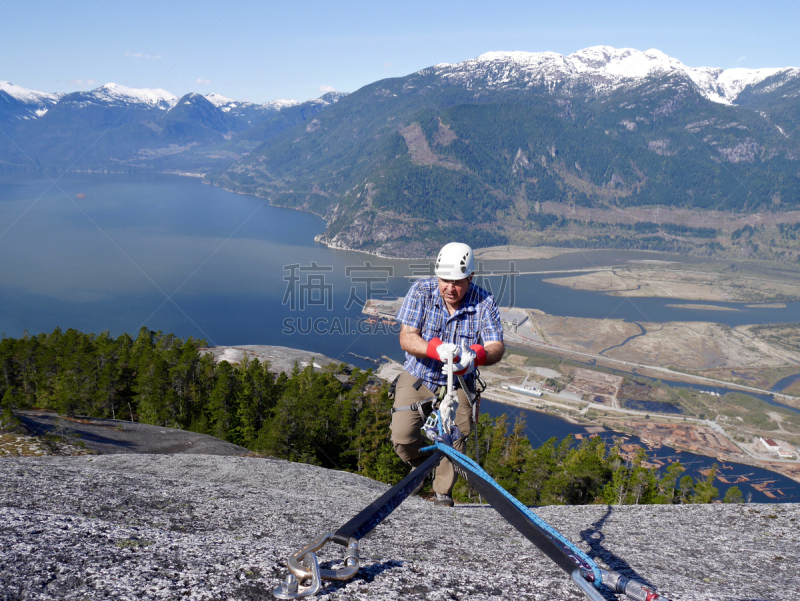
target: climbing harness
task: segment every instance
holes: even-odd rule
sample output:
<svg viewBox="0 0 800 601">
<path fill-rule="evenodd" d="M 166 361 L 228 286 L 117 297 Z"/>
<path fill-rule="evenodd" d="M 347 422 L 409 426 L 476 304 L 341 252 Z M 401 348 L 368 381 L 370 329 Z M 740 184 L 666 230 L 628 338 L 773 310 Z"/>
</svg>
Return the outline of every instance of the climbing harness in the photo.
<svg viewBox="0 0 800 601">
<path fill-rule="evenodd" d="M 402 411 L 417 411 L 424 422 L 428 414 L 426 410 L 427 405 L 433 405 L 439 399 L 434 395 L 422 401 L 420 401 L 411 405 L 399 407 L 391 407 L 391 414 Z M 394 400 L 396 395 L 396 389 L 400 376 L 399 374 L 392 382 L 389 389 L 388 395 L 391 400 Z M 412 386 L 417 391 L 420 389 L 424 382 L 422 378 L 418 378 Z"/>
<path fill-rule="evenodd" d="M 433 444 L 420 450 L 424 453 L 431 453 L 427 459 L 395 485 L 336 531 L 323 535 L 291 555 L 287 562 L 290 574 L 272 593 L 279 599 L 294 599 L 317 594 L 322 588 L 322 581 L 329 580 L 345 581 L 354 577 L 359 569 L 359 541 L 380 523 L 411 494 L 444 457 L 450 460 L 455 470 L 504 518 L 541 551 L 569 575 L 573 583 L 592 601 L 606 601 L 600 591 L 609 590 L 615 593 L 623 593 L 633 601 L 670 601 L 651 589 L 618 573 L 600 568 L 587 554 L 499 485 L 475 461 L 451 447 L 460 435 L 459 430 L 440 406 L 427 417 L 423 431 Z M 342 567 L 335 569 L 321 569 L 315 553 L 330 541 L 347 548 Z M 454 388 L 453 360 L 451 355 L 448 361 L 448 376 L 447 393 L 444 400 L 457 398 Z M 304 580 L 310 580 L 309 585 L 300 585 Z M 467 393 L 468 389 L 462 380 L 461 384 Z"/>
</svg>

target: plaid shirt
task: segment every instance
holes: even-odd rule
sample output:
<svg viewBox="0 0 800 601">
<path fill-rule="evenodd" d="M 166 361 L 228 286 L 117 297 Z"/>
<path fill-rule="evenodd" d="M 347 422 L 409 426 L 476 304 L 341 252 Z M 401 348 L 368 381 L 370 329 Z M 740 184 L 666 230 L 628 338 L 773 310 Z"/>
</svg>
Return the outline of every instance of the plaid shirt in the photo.
<svg viewBox="0 0 800 601">
<path fill-rule="evenodd" d="M 443 342 L 449 342 L 461 347 L 463 341 L 467 347 L 477 343 L 482 344 L 493 341 L 503 342 L 503 332 L 498 309 L 492 296 L 480 287 L 470 284 L 459 308 L 452 316 L 448 314 L 444 301 L 440 295 L 437 277 L 418 280 L 412 285 L 396 318 L 402 324 L 419 330 L 422 337 L 426 342 L 438 336 Z M 428 358 L 419 359 L 406 352 L 405 369 L 411 374 L 424 380 L 427 387 L 432 390 L 447 383 L 446 375 L 442 373 L 442 362 Z"/>
</svg>

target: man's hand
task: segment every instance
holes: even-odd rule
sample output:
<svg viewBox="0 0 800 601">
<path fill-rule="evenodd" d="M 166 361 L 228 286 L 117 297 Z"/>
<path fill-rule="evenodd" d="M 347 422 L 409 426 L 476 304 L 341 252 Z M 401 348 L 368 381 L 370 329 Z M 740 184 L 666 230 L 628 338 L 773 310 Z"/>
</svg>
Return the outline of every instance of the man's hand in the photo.
<svg viewBox="0 0 800 601">
<path fill-rule="evenodd" d="M 451 356 L 455 362 L 459 361 L 461 350 L 456 344 L 442 342 L 439 338 L 433 338 L 428 342 L 427 351 L 427 356 L 432 359 L 446 363 Z"/>
<path fill-rule="evenodd" d="M 467 375 L 473 372 L 475 368 L 476 353 L 470 348 L 465 347 L 461 349 L 461 356 L 459 361 L 454 365 L 453 369 L 455 375 Z"/>
<path fill-rule="evenodd" d="M 461 351 L 461 359 L 454 367 L 454 374 L 459 375 L 467 375 L 473 372 L 477 366 L 486 365 L 487 353 L 483 346 L 479 344 L 474 344 L 468 348 L 464 347 Z"/>
</svg>

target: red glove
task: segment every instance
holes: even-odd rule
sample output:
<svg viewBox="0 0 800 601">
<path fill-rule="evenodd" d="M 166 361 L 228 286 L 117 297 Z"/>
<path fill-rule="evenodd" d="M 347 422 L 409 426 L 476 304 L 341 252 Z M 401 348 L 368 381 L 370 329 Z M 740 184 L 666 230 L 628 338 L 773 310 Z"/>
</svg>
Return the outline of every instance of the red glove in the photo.
<svg viewBox="0 0 800 601">
<path fill-rule="evenodd" d="M 439 361 L 438 347 L 442 345 L 443 341 L 437 337 L 433 337 L 428 343 L 427 349 L 426 353 L 429 358 L 435 360 Z"/>
<path fill-rule="evenodd" d="M 487 359 L 485 350 L 483 346 L 479 344 L 474 344 L 469 347 L 476 354 L 475 363 L 476 366 L 481 366 L 485 364 Z"/>
<path fill-rule="evenodd" d="M 429 358 L 442 362 L 446 362 L 449 354 L 452 353 L 454 362 L 458 362 L 460 358 L 460 348 L 452 343 L 445 343 L 437 337 L 430 340 L 427 347 L 426 354 Z"/>
</svg>

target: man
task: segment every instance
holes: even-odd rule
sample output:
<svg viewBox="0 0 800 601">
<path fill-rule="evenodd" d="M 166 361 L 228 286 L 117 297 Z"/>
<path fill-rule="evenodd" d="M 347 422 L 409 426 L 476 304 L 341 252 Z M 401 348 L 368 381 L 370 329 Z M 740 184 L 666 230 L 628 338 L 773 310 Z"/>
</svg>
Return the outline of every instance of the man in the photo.
<svg viewBox="0 0 800 601">
<path fill-rule="evenodd" d="M 472 249 L 466 244 L 452 242 L 442 247 L 435 264 L 435 277 L 418 280 L 409 290 L 397 318 L 401 324 L 400 343 L 406 354 L 404 369 L 397 381 L 391 427 L 393 444 L 398 457 L 415 468 L 425 460 L 418 450 L 429 444 L 420 432 L 426 418 L 434 407 L 428 402 L 415 410 L 412 406 L 437 396 L 447 381 L 445 361 L 451 352 L 456 358 L 455 371 L 463 376 L 467 387 L 474 393 L 475 367 L 482 365 L 491 365 L 500 361 L 505 350 L 499 312 L 493 297 L 480 287 L 473 285 L 474 259 Z M 451 462 L 444 457 L 437 468 L 433 484 L 436 505 L 453 506 L 451 492 L 457 478 Z M 468 396 L 458 386 L 458 408 L 455 421 L 461 435 L 452 446 L 463 453 L 472 425 L 472 411 Z"/>
</svg>

